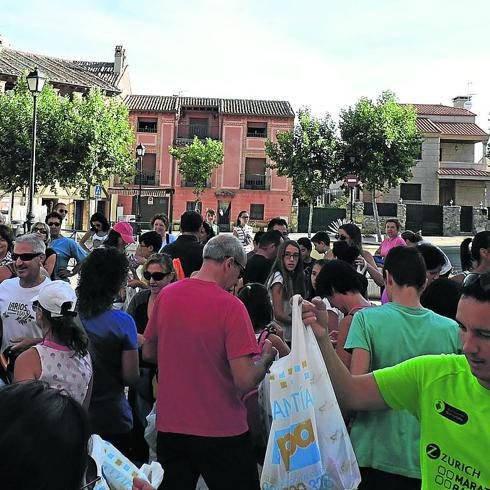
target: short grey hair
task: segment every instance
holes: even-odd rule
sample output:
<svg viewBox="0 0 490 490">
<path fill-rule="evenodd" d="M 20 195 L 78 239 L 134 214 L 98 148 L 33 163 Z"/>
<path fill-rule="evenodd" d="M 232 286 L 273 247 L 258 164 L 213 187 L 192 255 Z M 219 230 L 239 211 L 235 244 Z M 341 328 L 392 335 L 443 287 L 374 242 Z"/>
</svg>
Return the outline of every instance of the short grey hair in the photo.
<svg viewBox="0 0 490 490">
<path fill-rule="evenodd" d="M 221 234 L 210 239 L 206 244 L 203 251 L 203 259 L 213 260 L 221 263 L 225 258 L 232 257 L 245 268 L 247 256 L 244 247 L 238 239 L 232 235 Z"/>
<path fill-rule="evenodd" d="M 31 233 L 19 236 L 15 239 L 15 244 L 25 243 L 31 245 L 33 253 L 40 253 L 45 254 L 46 250 L 45 244 L 41 238 L 36 234 L 34 233 Z"/>
</svg>

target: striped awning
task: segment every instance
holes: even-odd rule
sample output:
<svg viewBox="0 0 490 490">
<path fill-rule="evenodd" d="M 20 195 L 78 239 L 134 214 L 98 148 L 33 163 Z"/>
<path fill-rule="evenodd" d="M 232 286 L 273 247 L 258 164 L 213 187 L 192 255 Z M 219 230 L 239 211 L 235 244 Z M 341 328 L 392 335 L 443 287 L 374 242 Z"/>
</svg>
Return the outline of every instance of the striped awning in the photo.
<svg viewBox="0 0 490 490">
<path fill-rule="evenodd" d="M 167 197 L 173 193 L 173 189 L 163 189 L 161 188 L 157 189 L 153 189 L 143 188 L 141 191 L 141 197 Z M 130 188 L 113 188 L 108 189 L 109 194 L 113 194 L 125 196 L 138 196 L 138 189 Z"/>
</svg>

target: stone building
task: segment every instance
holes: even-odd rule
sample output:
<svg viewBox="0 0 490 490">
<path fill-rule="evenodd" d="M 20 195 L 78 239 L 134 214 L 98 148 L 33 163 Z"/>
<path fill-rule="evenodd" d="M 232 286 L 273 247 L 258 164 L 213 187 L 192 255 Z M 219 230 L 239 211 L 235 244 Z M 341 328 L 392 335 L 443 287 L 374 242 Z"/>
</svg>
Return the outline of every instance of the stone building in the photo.
<svg viewBox="0 0 490 490">
<path fill-rule="evenodd" d="M 399 202 L 400 198 L 407 203 L 439 204 L 446 205 L 452 203 L 464 206 L 479 206 L 481 202 L 486 206 L 490 204 L 489 200 L 490 186 L 490 173 L 486 156 L 486 151 L 489 135 L 475 123 L 475 114 L 469 110 L 471 106 L 470 97 L 461 96 L 453 98 L 453 106 L 429 104 L 413 104 L 417 113 L 417 127 L 424 137 L 417 165 L 413 169 L 413 178 L 383 196 L 383 202 Z"/>
</svg>

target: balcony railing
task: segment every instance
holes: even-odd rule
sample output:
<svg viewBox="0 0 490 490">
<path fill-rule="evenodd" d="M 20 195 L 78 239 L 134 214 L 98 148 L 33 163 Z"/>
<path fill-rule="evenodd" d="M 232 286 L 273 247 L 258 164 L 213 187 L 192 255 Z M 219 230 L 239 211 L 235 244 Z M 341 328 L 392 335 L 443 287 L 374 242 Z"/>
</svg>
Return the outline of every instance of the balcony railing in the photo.
<svg viewBox="0 0 490 490">
<path fill-rule="evenodd" d="M 187 144 L 191 143 L 196 135 L 200 139 L 204 139 L 209 138 L 218 140 L 220 139 L 219 132 L 219 125 L 217 124 L 210 125 L 192 124 L 179 124 L 177 131 L 176 144 Z"/>
<path fill-rule="evenodd" d="M 141 180 L 141 185 L 156 185 L 158 179 L 157 178 L 156 172 L 144 172 L 144 170 L 141 174 L 137 173 L 134 178 L 134 184 L 139 185 Z"/>
<path fill-rule="evenodd" d="M 181 178 L 181 182 L 180 183 L 181 187 L 194 187 L 195 185 L 196 184 L 192 181 L 185 180 L 184 178 Z M 211 180 L 208 180 L 206 184 L 206 188 L 211 188 Z"/>
<path fill-rule="evenodd" d="M 264 174 L 241 174 L 241 189 L 264 190 L 270 190 L 270 177 Z"/>
</svg>

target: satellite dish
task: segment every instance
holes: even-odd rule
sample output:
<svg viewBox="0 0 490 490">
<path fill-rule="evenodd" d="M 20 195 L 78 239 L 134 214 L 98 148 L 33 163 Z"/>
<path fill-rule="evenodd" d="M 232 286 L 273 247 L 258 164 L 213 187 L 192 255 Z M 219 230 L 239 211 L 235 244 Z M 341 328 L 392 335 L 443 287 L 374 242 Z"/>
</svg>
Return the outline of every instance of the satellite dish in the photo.
<svg viewBox="0 0 490 490">
<path fill-rule="evenodd" d="M 464 102 L 464 109 L 469 110 L 471 110 L 472 106 L 472 104 L 471 100 L 468 100 Z"/>
</svg>

